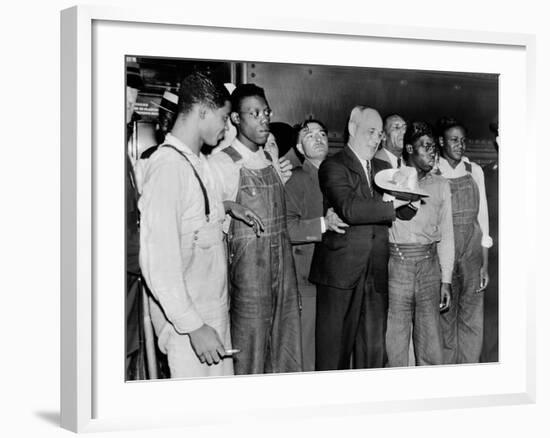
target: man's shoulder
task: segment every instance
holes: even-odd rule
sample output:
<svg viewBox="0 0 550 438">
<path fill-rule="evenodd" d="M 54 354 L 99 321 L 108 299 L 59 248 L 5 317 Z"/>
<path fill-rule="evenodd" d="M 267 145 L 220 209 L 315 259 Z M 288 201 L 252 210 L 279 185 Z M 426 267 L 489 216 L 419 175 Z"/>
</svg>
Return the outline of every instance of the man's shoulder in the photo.
<svg viewBox="0 0 550 438">
<path fill-rule="evenodd" d="M 393 168 L 390 162 L 384 159 L 377 158 L 376 155 L 375 156 L 372 160 L 373 168 L 377 171 Z"/>
<path fill-rule="evenodd" d="M 208 155 L 208 160 L 210 163 L 227 165 L 230 164 L 238 165 L 239 162 L 242 161 L 242 156 L 230 145 L 219 149 L 219 148 L 214 149 L 210 155 Z"/>
<path fill-rule="evenodd" d="M 344 150 L 342 150 L 330 156 L 329 156 L 322 162 L 320 167 L 326 166 L 337 165 L 344 165 L 347 158 L 345 153 Z"/>
<path fill-rule="evenodd" d="M 389 162 L 389 159 L 387 153 L 384 148 L 382 148 L 376 151 L 374 158 L 384 161 Z"/>
<path fill-rule="evenodd" d="M 292 175 L 284 186 L 288 189 L 296 190 L 302 188 L 309 176 L 303 166 L 300 166 L 292 169 Z"/>
<path fill-rule="evenodd" d="M 483 170 L 481 166 L 475 162 L 473 161 L 469 161 L 470 164 L 472 168 L 472 172 L 474 172 L 478 174 L 483 174 Z"/>
</svg>

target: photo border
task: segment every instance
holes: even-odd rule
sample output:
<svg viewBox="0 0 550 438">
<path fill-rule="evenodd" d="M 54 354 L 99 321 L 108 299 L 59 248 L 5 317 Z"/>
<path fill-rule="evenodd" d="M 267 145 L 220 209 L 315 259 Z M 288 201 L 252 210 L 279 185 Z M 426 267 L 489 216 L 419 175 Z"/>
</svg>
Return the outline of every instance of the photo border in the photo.
<svg viewBox="0 0 550 438">
<path fill-rule="evenodd" d="M 378 25 L 359 23 L 302 20 L 290 17 L 232 17 L 230 26 L 226 16 L 213 14 L 206 18 L 198 11 L 185 8 L 185 12 L 170 10 L 145 11 L 109 7 L 79 6 L 62 11 L 61 16 L 61 296 L 61 426 L 74 431 L 95 431 L 125 428 L 158 427 L 201 423 L 204 419 L 190 420 L 177 415 L 170 421 L 151 413 L 153 418 L 139 420 L 125 418 L 106 420 L 94 418 L 93 411 L 94 388 L 93 325 L 94 304 L 93 285 L 96 280 L 93 263 L 94 241 L 93 230 L 96 217 L 93 183 L 95 165 L 92 152 L 93 82 L 93 50 L 92 25 L 94 21 L 115 21 L 145 24 L 182 25 L 206 28 L 253 30 L 259 32 L 270 30 L 290 32 L 386 38 L 513 46 L 526 50 L 527 97 L 527 142 L 533 143 L 534 103 L 535 37 L 531 35 Z M 524 391 L 510 394 L 423 400 L 421 409 L 433 409 L 531 403 L 535 401 L 535 275 L 526 286 L 527 310 L 527 372 Z M 328 405 L 316 408 L 317 415 L 359 415 L 369 412 L 395 412 L 420 408 L 416 400 L 402 400 L 340 406 Z M 293 418 L 301 417 L 296 408 L 289 409 L 282 406 L 277 415 Z M 531 175 L 527 186 L 534 187 L 535 175 Z"/>
</svg>

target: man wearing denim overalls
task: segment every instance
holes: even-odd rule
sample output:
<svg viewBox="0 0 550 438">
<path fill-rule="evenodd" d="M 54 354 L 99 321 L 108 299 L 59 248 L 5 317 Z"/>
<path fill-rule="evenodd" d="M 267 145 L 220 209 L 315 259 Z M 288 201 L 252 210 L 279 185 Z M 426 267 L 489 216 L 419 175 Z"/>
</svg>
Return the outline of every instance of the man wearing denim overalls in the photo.
<svg viewBox="0 0 550 438">
<path fill-rule="evenodd" d="M 489 235 L 488 212 L 483 171 L 477 164 L 471 162 L 464 156 L 466 141 L 464 126 L 453 119 L 446 118 L 439 121 L 440 136 L 439 141 L 442 156 L 439 163 L 439 171 L 449 181 L 452 195 L 452 206 L 455 248 L 455 260 L 452 284 L 453 301 L 449 311 L 441 316 L 444 351 L 444 364 L 461 363 L 475 363 L 480 361 L 483 339 L 483 309 L 484 299 L 483 292 L 489 283 L 488 266 L 488 250 L 492 245 L 492 240 Z"/>
<path fill-rule="evenodd" d="M 234 347 L 240 350 L 234 357 L 235 374 L 252 374 L 302 371 L 301 334 L 299 300 L 295 270 L 286 222 L 286 211 L 283 181 L 289 177 L 283 170 L 288 160 L 283 160 L 282 164 L 263 150 L 269 136 L 269 124 L 272 113 L 268 105 L 263 89 L 251 83 L 237 86 L 231 96 L 232 107 L 231 120 L 237 129 L 237 136 L 231 145 L 220 151 L 215 150 L 209 161 L 221 178 L 225 199 L 233 199 L 255 211 L 263 220 L 264 232 L 258 235 L 254 231 L 233 220 L 228 227 L 228 243 L 230 266 L 230 296 L 231 334 Z"/>
</svg>

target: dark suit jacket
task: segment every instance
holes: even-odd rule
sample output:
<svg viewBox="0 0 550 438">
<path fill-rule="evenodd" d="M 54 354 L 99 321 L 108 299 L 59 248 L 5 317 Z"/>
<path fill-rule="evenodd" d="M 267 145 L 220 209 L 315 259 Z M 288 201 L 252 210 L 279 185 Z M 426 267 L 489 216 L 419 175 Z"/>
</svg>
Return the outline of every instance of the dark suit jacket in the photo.
<svg viewBox="0 0 550 438">
<path fill-rule="evenodd" d="M 370 264 L 376 291 L 380 293 L 387 293 L 388 229 L 395 217 L 392 203 L 383 203 L 381 192 L 375 190 L 372 197 L 364 170 L 360 162 L 348 145 L 342 151 L 324 161 L 319 170 L 319 180 L 324 202 L 324 212 L 331 206 L 342 220 L 350 225 L 344 235 L 328 231 L 324 234 L 321 242 L 316 245 L 309 279 L 314 283 L 337 288 L 346 289 L 354 288 Z M 388 163 L 374 158 L 371 162 L 374 172 L 391 167 Z"/>
<path fill-rule="evenodd" d="M 303 166 L 293 170 L 292 175 L 285 185 L 287 214 L 287 225 L 292 245 L 293 254 L 297 273 L 299 291 L 304 296 L 315 296 L 316 288 L 308 279 L 314 250 L 315 242 L 319 242 L 322 236 L 320 219 L 323 215 L 323 197 L 320 189 L 318 177 L 318 169 L 306 159 Z"/>
</svg>

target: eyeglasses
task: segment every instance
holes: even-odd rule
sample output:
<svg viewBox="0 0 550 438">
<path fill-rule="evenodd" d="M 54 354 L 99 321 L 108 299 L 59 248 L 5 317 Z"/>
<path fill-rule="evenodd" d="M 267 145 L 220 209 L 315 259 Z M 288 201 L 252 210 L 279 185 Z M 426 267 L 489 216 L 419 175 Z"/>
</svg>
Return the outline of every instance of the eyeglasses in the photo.
<svg viewBox="0 0 550 438">
<path fill-rule="evenodd" d="M 396 123 L 392 125 L 391 124 L 390 131 L 394 130 L 395 131 L 406 131 L 407 126 L 406 124 L 402 124 Z"/>
<path fill-rule="evenodd" d="M 436 147 L 435 143 L 428 143 L 423 145 L 422 145 L 428 153 L 432 153 L 436 151 Z"/>
<path fill-rule="evenodd" d="M 260 110 L 257 109 L 252 111 L 246 112 L 239 112 L 239 114 L 246 114 L 250 116 L 252 118 L 257 120 L 258 119 L 262 116 L 266 118 L 266 119 L 270 119 L 273 115 L 273 111 L 269 108 L 264 108 L 266 109 Z"/>
</svg>

